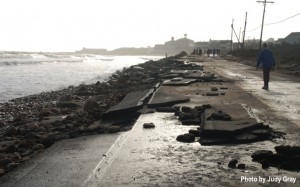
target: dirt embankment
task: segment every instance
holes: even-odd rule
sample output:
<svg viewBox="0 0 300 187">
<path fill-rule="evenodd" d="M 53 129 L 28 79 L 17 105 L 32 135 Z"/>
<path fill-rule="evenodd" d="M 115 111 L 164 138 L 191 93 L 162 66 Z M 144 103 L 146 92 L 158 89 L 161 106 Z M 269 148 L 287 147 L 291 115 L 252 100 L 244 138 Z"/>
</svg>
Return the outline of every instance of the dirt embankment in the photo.
<svg viewBox="0 0 300 187">
<path fill-rule="evenodd" d="M 284 44 L 286 45 L 270 45 L 270 49 L 273 51 L 275 57 L 276 63 L 276 71 L 295 76 L 300 77 L 300 45 L 290 45 Z M 223 57 L 227 60 L 235 61 L 244 64 L 252 66 L 256 66 L 256 60 L 259 53 L 259 49 L 247 49 L 243 50 L 239 49 L 240 50 L 235 50 L 229 53 L 229 55 Z"/>
</svg>

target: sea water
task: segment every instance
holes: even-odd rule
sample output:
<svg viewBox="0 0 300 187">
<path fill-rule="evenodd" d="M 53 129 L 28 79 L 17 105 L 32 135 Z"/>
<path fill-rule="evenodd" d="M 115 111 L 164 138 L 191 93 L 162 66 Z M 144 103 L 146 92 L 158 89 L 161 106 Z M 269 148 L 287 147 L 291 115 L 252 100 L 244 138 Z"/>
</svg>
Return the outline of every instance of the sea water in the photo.
<svg viewBox="0 0 300 187">
<path fill-rule="evenodd" d="M 108 79 L 108 77 L 116 71 L 134 65 L 145 62 L 151 58 L 155 60 L 162 58 L 163 57 L 149 57 L 145 58 L 138 56 L 112 56 L 90 55 L 84 55 L 82 54 L 78 55 L 31 53 L 10 53 L 0 52 L 0 103 L 6 102 L 14 98 L 16 98 L 48 91 L 53 91 L 65 88 L 71 85 L 76 86 L 83 84 L 90 84 L 95 83 L 98 81 L 102 82 Z"/>
</svg>

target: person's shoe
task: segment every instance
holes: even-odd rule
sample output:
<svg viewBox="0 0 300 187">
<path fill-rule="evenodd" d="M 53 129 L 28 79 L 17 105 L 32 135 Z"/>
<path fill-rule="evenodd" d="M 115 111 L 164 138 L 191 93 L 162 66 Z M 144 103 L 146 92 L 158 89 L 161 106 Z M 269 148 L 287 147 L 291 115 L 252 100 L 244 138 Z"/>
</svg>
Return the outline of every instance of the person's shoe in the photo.
<svg viewBox="0 0 300 187">
<path fill-rule="evenodd" d="M 262 89 L 268 90 L 268 87 L 267 86 L 263 86 Z"/>
</svg>

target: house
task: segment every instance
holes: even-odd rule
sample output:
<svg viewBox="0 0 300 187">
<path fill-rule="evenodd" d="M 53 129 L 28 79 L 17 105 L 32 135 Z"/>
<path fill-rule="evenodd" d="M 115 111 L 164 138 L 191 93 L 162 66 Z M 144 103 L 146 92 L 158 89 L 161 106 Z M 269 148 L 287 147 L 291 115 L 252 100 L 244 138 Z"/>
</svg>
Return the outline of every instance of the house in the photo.
<svg viewBox="0 0 300 187">
<path fill-rule="evenodd" d="M 284 43 L 293 44 L 300 44 L 300 32 L 294 32 L 290 33 L 287 37 L 286 36 L 283 40 Z"/>
<path fill-rule="evenodd" d="M 171 37 L 171 40 L 166 42 L 163 44 L 159 44 L 155 45 L 153 50 L 153 54 L 163 54 L 174 55 L 179 53 L 183 51 L 187 52 L 188 54 L 192 52 L 194 48 L 194 41 L 190 39 L 188 39 L 186 34 L 185 33 L 184 37 L 177 40 L 174 39 L 174 37 Z"/>
</svg>

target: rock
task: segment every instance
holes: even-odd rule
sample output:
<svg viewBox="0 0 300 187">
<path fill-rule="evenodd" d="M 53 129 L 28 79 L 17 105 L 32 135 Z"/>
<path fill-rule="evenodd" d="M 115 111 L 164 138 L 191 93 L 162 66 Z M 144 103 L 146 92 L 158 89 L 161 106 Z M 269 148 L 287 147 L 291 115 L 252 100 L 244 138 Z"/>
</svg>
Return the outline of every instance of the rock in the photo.
<svg viewBox="0 0 300 187">
<path fill-rule="evenodd" d="M 300 146 L 286 146 L 280 145 L 282 146 L 276 146 L 275 149 L 278 154 L 286 155 L 291 156 L 300 156 Z"/>
<path fill-rule="evenodd" d="M 13 136 L 18 134 L 18 129 L 17 128 L 13 126 L 9 126 L 4 132 L 4 136 Z"/>
<path fill-rule="evenodd" d="M 218 88 L 216 87 L 211 87 L 211 91 L 218 91 Z"/>
<path fill-rule="evenodd" d="M 1 176 L 7 172 L 3 169 L 1 168 L 0 168 L 0 176 Z"/>
<path fill-rule="evenodd" d="M 50 109 L 46 108 L 47 109 L 42 109 L 40 112 L 39 116 L 44 117 L 46 117 L 54 114 Z"/>
<path fill-rule="evenodd" d="M 32 149 L 35 150 L 45 149 L 45 146 L 42 144 L 37 144 L 33 146 Z"/>
<path fill-rule="evenodd" d="M 192 134 L 196 137 L 200 137 L 200 133 L 201 131 L 200 130 L 190 129 L 189 132 L 189 134 Z"/>
<path fill-rule="evenodd" d="M 55 143 L 56 139 L 56 137 L 55 133 L 49 133 L 41 136 L 39 136 L 40 140 L 41 145 L 42 144 L 47 148 L 51 146 L 51 145 Z"/>
<path fill-rule="evenodd" d="M 273 155 L 273 152 L 269 150 L 258 150 L 260 151 L 255 151 L 251 156 L 254 162 L 255 161 L 260 161 L 265 160 L 268 156 Z"/>
<path fill-rule="evenodd" d="M 84 111 L 89 113 L 94 111 L 100 108 L 100 105 L 95 101 L 97 100 L 92 99 L 88 99 L 85 103 L 83 109 Z"/>
<path fill-rule="evenodd" d="M 215 92 L 210 92 L 206 93 L 206 96 L 219 96 L 219 93 Z"/>
<path fill-rule="evenodd" d="M 19 148 L 17 145 L 11 145 L 6 148 L 6 152 L 9 153 L 18 152 Z"/>
<path fill-rule="evenodd" d="M 29 139 L 33 139 L 37 138 L 37 135 L 33 132 L 31 131 L 27 133 L 24 135 L 24 138 Z"/>
<path fill-rule="evenodd" d="M 263 169 L 269 168 L 270 166 L 269 162 L 266 160 L 262 160 L 261 163 Z"/>
<path fill-rule="evenodd" d="M 10 163 L 6 166 L 6 170 L 9 171 L 10 171 L 16 167 L 19 166 L 19 163 Z"/>
<path fill-rule="evenodd" d="M 3 158 L 1 158 L 0 161 L 0 167 L 3 166 L 5 166 L 12 162 L 13 161 L 9 158 L 5 157 Z"/>
<path fill-rule="evenodd" d="M 19 154 L 21 153 L 15 152 L 13 154 L 9 156 L 12 161 L 15 162 L 20 162 L 22 159 L 21 155 Z"/>
<path fill-rule="evenodd" d="M 155 128 L 155 127 L 154 123 L 144 123 L 143 126 L 144 130 L 145 129 Z"/>
<path fill-rule="evenodd" d="M 121 127 L 119 126 L 112 126 L 114 125 L 106 127 L 107 132 L 110 133 L 116 133 L 121 131 Z"/>
<path fill-rule="evenodd" d="M 180 135 L 176 138 L 177 141 L 186 143 L 190 143 L 195 141 L 195 136 L 193 134 L 187 133 L 186 134 Z"/>
<path fill-rule="evenodd" d="M 236 164 L 239 162 L 235 159 L 233 159 L 228 163 L 228 167 L 231 168 L 236 168 Z"/>
<path fill-rule="evenodd" d="M 58 104 L 57 102 L 57 107 L 62 108 L 76 108 L 80 106 L 76 103 L 72 102 L 59 102 Z"/>
<path fill-rule="evenodd" d="M 237 168 L 240 169 L 245 169 L 246 167 L 246 165 L 241 163 L 242 164 L 238 164 Z"/>
<path fill-rule="evenodd" d="M 181 107 L 181 111 L 185 113 L 189 113 L 192 112 L 193 109 L 191 107 L 183 106 Z"/>
</svg>

